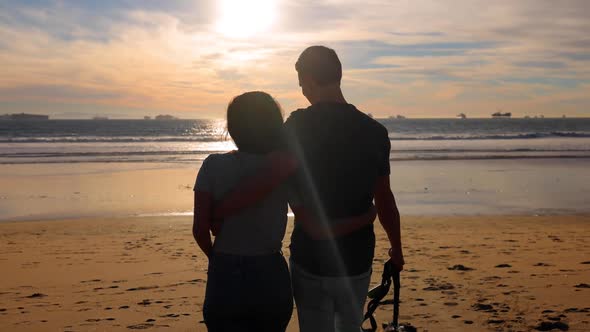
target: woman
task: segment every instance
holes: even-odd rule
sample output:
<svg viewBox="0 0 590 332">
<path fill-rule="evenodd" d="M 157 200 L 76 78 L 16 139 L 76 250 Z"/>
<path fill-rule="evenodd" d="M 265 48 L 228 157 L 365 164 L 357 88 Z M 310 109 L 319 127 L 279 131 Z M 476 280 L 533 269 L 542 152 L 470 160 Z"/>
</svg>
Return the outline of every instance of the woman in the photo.
<svg viewBox="0 0 590 332">
<path fill-rule="evenodd" d="M 210 155 L 203 163 L 196 180 L 195 191 L 195 218 L 193 233 L 198 244 L 209 259 L 208 279 L 203 314 L 208 331 L 285 331 L 292 313 L 293 304 L 291 287 L 287 265 L 281 251 L 287 220 L 287 185 L 281 185 L 255 206 L 225 218 L 223 224 L 217 225 L 215 243 L 211 242 L 210 231 L 212 224 L 213 204 L 229 192 L 244 177 L 255 172 L 265 160 L 266 155 L 280 146 L 283 120 L 280 108 L 271 96 L 262 92 L 247 92 L 233 99 L 227 108 L 227 128 L 238 149 L 230 153 Z"/>
</svg>

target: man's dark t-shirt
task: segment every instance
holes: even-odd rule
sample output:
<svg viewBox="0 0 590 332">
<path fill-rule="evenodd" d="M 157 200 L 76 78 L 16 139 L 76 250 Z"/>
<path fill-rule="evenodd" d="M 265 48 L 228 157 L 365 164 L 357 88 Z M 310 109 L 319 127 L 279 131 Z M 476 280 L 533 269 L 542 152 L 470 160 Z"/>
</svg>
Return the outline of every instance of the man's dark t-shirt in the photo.
<svg viewBox="0 0 590 332">
<path fill-rule="evenodd" d="M 351 105 L 340 103 L 320 103 L 293 112 L 285 124 L 287 143 L 291 151 L 297 156 L 300 166 L 296 176 L 294 185 L 305 208 L 313 213 L 315 221 L 329 224 L 332 219 L 361 215 L 372 208 L 376 181 L 379 176 L 387 176 L 390 172 L 389 161 L 390 143 L 386 128 Z M 343 276 L 358 275 L 366 272 L 371 268 L 375 244 L 375 238 L 372 223 L 350 234 L 327 240 L 314 240 L 305 233 L 297 222 L 291 238 L 291 256 L 295 263 L 308 272 L 320 276 Z"/>
</svg>

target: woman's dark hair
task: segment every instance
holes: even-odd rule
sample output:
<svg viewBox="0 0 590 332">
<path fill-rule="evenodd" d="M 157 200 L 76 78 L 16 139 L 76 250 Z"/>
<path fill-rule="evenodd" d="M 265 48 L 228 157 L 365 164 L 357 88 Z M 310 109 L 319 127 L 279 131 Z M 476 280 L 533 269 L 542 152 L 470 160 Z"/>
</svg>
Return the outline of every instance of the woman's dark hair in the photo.
<svg viewBox="0 0 590 332">
<path fill-rule="evenodd" d="M 298 75 L 309 74 L 318 85 L 323 86 L 333 84 L 340 84 L 342 77 L 342 65 L 336 53 L 333 49 L 323 46 L 311 46 L 304 50 L 300 55 L 295 65 Z"/>
<path fill-rule="evenodd" d="M 236 97 L 229 103 L 227 111 L 227 128 L 229 133 L 239 150 L 245 152 L 260 154 L 268 153 L 280 147 L 282 140 L 282 134 L 283 118 L 280 106 L 270 95 L 264 92 L 256 91 L 245 93 Z"/>
</svg>

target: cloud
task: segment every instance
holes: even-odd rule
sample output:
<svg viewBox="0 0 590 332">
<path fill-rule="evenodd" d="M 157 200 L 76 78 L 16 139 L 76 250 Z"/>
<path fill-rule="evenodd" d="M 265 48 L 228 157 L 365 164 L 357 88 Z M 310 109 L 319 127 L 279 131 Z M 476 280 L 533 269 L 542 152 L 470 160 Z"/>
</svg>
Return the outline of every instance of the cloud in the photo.
<svg viewBox="0 0 590 332">
<path fill-rule="evenodd" d="M 545 69 L 560 69 L 568 67 L 566 66 L 568 65 L 564 62 L 558 61 L 521 61 L 513 63 L 515 66 L 522 67 L 547 68 Z"/>
<path fill-rule="evenodd" d="M 590 2 L 583 0 L 552 1 L 546 0 L 499 1 L 469 0 L 442 1 L 426 0 L 407 1 L 387 0 L 356 1 L 348 0 L 279 0 L 277 21 L 270 31 L 248 39 L 233 39 L 215 32 L 215 24 L 219 9 L 215 1 L 35 1 L 0 2 L 0 106 L 5 113 L 45 105 L 48 110 L 77 106 L 94 114 L 101 110 L 106 113 L 121 112 L 130 116 L 153 110 L 166 110 L 172 113 L 206 117 L 221 116 L 230 98 L 247 90 L 265 90 L 275 96 L 287 111 L 306 105 L 306 101 L 300 93 L 293 65 L 300 52 L 308 45 L 325 44 L 336 49 L 344 65 L 344 88 L 349 100 L 378 116 L 401 113 L 411 116 L 454 116 L 460 111 L 472 116 L 486 116 L 499 105 L 518 114 L 537 109 L 548 114 L 589 114 L 590 102 L 585 96 L 590 82 L 590 43 L 586 31 L 590 31 Z"/>
<path fill-rule="evenodd" d="M 434 31 L 435 32 L 390 32 L 392 35 L 397 36 L 407 36 L 405 37 L 412 36 L 420 36 L 433 37 L 442 36 L 446 35 L 442 32 L 438 32 Z"/>
<path fill-rule="evenodd" d="M 46 100 L 107 100 L 121 98 L 120 94 L 108 91 L 71 86 L 51 85 L 26 85 L 28 86 L 5 87 L 0 87 L 0 100 L 17 100 L 25 98 L 29 99 Z"/>
</svg>

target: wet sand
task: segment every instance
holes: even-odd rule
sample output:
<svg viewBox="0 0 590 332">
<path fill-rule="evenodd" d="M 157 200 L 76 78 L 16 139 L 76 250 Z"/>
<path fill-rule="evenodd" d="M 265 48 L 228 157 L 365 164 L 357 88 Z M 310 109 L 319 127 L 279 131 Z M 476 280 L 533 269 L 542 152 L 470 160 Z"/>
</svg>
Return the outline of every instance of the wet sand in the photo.
<svg viewBox="0 0 590 332">
<path fill-rule="evenodd" d="M 590 159 L 550 159 L 524 160 L 395 161 L 391 163 L 392 170 L 391 183 L 402 215 L 424 216 L 453 215 L 529 215 L 590 213 Z M 140 215 L 186 213 L 192 212 L 193 197 L 192 190 L 200 163 L 72 163 L 68 164 L 34 164 L 0 165 L 0 221 L 64 219 L 98 217 L 103 218 Z"/>
<path fill-rule="evenodd" d="M 125 331 L 139 329 L 158 331 L 206 331 L 202 322 L 202 305 L 206 280 L 207 261 L 193 242 L 190 229 L 191 219 L 187 217 L 148 217 L 142 218 L 90 218 L 74 220 L 0 223 L 0 269 L 3 275 L 0 290 L 0 331 Z M 402 221 L 407 267 L 402 274 L 401 321 L 411 323 L 422 331 L 513 331 L 546 330 L 569 327 L 570 331 L 590 331 L 590 305 L 588 301 L 590 289 L 590 215 L 548 216 L 404 217 Z M 377 252 L 374 264 L 373 284 L 379 282 L 387 247 L 385 233 L 377 226 Z M 392 304 L 384 304 L 377 312 L 378 321 L 382 322 L 391 316 Z M 288 331 L 298 331 L 295 313 Z"/>
</svg>

